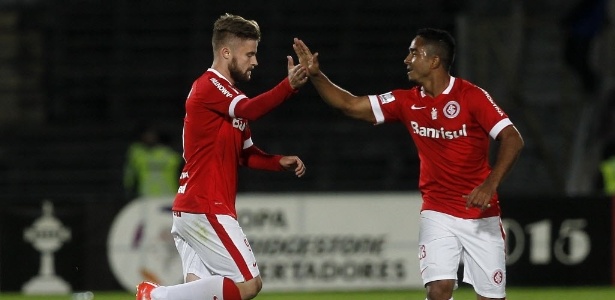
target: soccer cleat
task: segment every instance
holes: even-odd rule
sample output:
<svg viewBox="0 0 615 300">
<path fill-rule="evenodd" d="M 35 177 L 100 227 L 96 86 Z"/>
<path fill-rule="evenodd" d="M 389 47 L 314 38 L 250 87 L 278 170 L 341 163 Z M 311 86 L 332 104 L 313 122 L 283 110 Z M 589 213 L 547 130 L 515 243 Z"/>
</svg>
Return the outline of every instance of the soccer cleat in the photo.
<svg viewBox="0 0 615 300">
<path fill-rule="evenodd" d="M 136 287 L 137 291 L 136 296 L 136 300 L 151 300 L 151 293 L 154 288 L 158 287 L 158 285 L 154 283 L 147 281 L 143 281 Z"/>
</svg>

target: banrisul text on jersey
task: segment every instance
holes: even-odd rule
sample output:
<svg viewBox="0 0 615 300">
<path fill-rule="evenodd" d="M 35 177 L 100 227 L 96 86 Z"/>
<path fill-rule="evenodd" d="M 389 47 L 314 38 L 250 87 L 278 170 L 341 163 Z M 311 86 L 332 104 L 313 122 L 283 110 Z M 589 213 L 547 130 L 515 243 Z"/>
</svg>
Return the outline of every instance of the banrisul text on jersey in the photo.
<svg viewBox="0 0 615 300">
<path fill-rule="evenodd" d="M 423 137 L 427 137 L 439 139 L 453 139 L 464 136 L 467 137 L 466 124 L 462 125 L 461 129 L 453 130 L 446 130 L 442 127 L 438 129 L 436 128 L 425 127 L 421 126 L 415 121 L 411 121 L 410 124 L 413 129 L 414 133 L 418 135 Z"/>
</svg>

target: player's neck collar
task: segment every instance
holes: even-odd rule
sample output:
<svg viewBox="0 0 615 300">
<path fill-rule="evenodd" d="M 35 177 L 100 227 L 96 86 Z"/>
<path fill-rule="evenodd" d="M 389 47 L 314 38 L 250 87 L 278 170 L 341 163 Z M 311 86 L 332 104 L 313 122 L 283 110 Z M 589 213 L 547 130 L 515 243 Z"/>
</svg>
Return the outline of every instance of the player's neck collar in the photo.
<svg viewBox="0 0 615 300">
<path fill-rule="evenodd" d="M 451 91 L 454 85 L 456 78 L 452 76 L 450 76 L 449 81 L 449 83 L 447 87 L 441 94 L 449 94 Z M 423 97 L 427 96 L 424 90 L 424 87 L 422 86 L 421 85 L 420 90 L 421 97 Z"/>
<path fill-rule="evenodd" d="M 233 85 L 230 80 L 229 80 L 218 71 L 216 69 L 212 68 L 208 68 L 207 72 L 208 71 L 210 71 L 217 75 L 219 77 L 223 79 L 229 83 L 231 85 Z"/>
</svg>

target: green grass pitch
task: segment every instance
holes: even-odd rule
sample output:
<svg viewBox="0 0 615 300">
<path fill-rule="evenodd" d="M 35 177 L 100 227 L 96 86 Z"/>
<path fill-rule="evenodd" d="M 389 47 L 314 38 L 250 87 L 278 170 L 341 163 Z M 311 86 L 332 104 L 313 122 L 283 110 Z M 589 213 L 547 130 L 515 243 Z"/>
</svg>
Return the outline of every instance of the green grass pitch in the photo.
<svg viewBox="0 0 615 300">
<path fill-rule="evenodd" d="M 611 300 L 615 299 L 615 287 L 610 287 L 538 287 L 526 288 L 514 287 L 508 288 L 507 294 L 507 300 L 578 300 L 582 299 L 603 300 Z M 259 300 L 306 300 L 310 299 L 327 300 L 379 300 L 383 299 L 392 300 L 422 300 L 426 298 L 423 290 L 405 290 L 403 291 L 365 291 L 343 292 L 328 292 L 276 293 L 264 292 L 255 298 Z M 27 296 L 16 293 L 0 293 L 0 300 L 82 300 L 77 297 L 72 297 L 71 295 L 53 296 L 48 295 L 40 296 Z M 135 299 L 134 294 L 123 292 L 101 292 L 93 291 L 93 300 L 128 300 Z M 468 287 L 462 287 L 454 293 L 454 300 L 475 300 L 474 292 Z"/>
</svg>

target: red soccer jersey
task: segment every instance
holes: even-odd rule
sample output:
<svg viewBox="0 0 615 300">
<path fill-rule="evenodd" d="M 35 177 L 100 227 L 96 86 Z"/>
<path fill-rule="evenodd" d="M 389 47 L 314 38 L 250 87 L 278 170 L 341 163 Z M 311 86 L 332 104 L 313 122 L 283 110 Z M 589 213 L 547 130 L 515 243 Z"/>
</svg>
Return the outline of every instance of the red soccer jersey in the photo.
<svg viewBox="0 0 615 300">
<path fill-rule="evenodd" d="M 406 90 L 397 90 L 376 96 L 369 96 L 372 107 L 377 123 L 399 121 L 406 126 L 417 148 L 420 161 L 420 173 L 419 186 L 423 199 L 422 210 L 433 210 L 463 218 L 480 218 L 499 215 L 500 211 L 497 193 L 492 200 L 490 208 L 482 212 L 477 208 L 466 209 L 466 195 L 484 181 L 491 171 L 489 163 L 489 137 L 495 139 L 502 129 L 512 124 L 508 117 L 494 102 L 489 94 L 484 90 L 471 83 L 459 78 L 451 77 L 449 85 L 443 93 L 434 98 L 426 95 L 419 86 Z"/>
<path fill-rule="evenodd" d="M 180 176 L 179 188 L 173 204 L 173 210 L 194 213 L 205 213 L 230 215 L 236 218 L 235 204 L 237 189 L 238 169 L 242 151 L 252 146 L 251 135 L 247 120 L 234 117 L 234 109 L 237 102 L 247 97 L 214 69 L 209 69 L 194 82 L 185 104 L 186 114 L 184 119 L 183 142 L 185 165 Z"/>
</svg>

